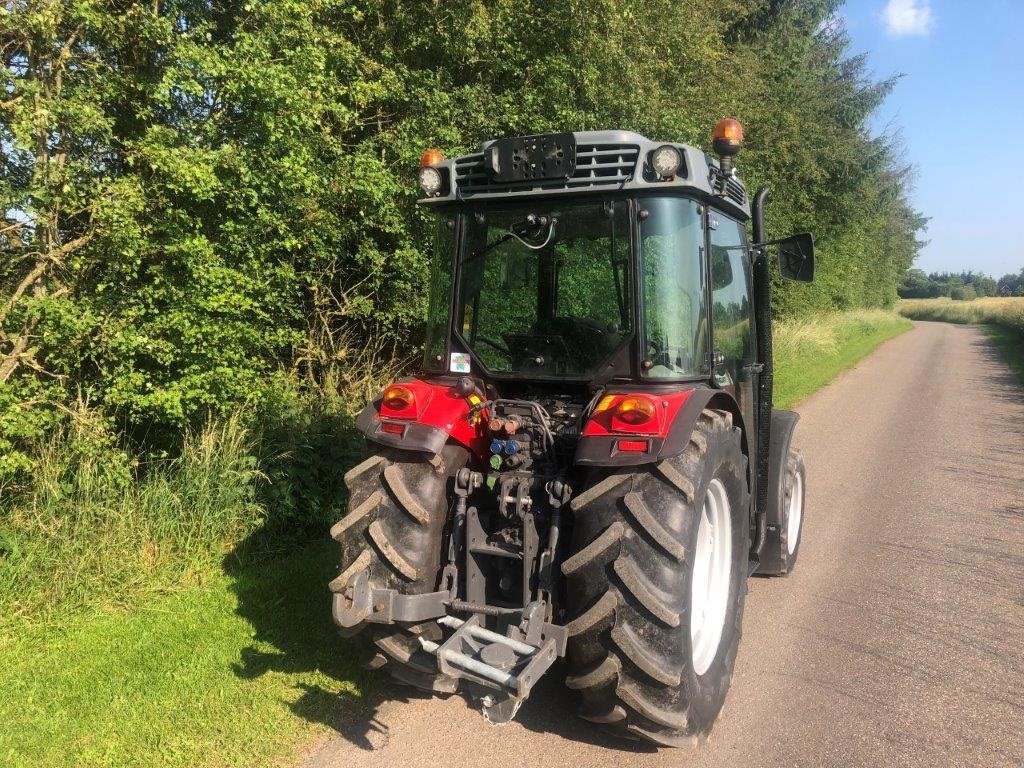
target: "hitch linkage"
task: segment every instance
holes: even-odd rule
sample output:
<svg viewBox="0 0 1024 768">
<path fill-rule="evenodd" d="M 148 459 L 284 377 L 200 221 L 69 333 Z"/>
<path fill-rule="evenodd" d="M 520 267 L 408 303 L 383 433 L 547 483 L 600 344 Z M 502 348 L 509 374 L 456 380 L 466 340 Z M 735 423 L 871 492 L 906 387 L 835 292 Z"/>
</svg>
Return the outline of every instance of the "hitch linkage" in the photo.
<svg viewBox="0 0 1024 768">
<path fill-rule="evenodd" d="M 401 594 L 397 590 L 372 588 L 366 568 L 352 576 L 342 592 L 334 594 L 334 619 L 341 627 L 353 627 L 365 622 L 387 624 L 396 622 L 418 623 L 432 619 L 452 633 L 442 644 L 419 637 L 423 650 L 436 656 L 440 673 L 467 681 L 471 694 L 480 700 L 485 717 L 495 725 L 508 722 L 555 659 L 565 655 L 568 635 L 566 627 L 552 623 L 553 609 L 550 596 L 554 579 L 552 568 L 560 530 L 560 511 L 571 495 L 571 488 L 562 481 L 551 481 L 546 486 L 550 523 L 547 545 L 539 554 L 526 492 L 520 486 L 510 495 L 525 523 L 530 525 L 534 546 L 524 549 L 523 558 L 536 557 L 537 588 L 523 596 L 530 601 L 524 609 L 487 605 L 479 588 L 465 600 L 459 598 L 459 563 L 469 563 L 471 553 L 467 543 L 467 526 L 477 531 L 480 525 L 476 508 L 468 506 L 468 497 L 485 482 L 482 474 L 463 467 L 456 475 L 454 491 L 457 498 L 453 511 L 447 563 L 442 571 L 440 590 L 416 595 Z M 486 616 L 505 626 L 506 635 L 489 629 L 481 623 Z M 451 615 L 449 611 L 471 615 L 464 620 Z"/>
</svg>

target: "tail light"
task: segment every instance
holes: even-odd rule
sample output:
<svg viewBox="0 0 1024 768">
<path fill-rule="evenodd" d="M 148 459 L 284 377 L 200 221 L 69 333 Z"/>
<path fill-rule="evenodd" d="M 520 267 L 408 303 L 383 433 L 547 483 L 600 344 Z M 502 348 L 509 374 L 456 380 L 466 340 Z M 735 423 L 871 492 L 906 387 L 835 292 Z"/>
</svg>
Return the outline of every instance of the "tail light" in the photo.
<svg viewBox="0 0 1024 768">
<path fill-rule="evenodd" d="M 641 396 L 627 396 L 619 402 L 615 409 L 615 417 L 622 422 L 631 426 L 639 426 L 645 424 L 655 417 L 656 413 L 655 405 L 649 398 Z"/>
<path fill-rule="evenodd" d="M 392 384 L 384 390 L 381 403 L 381 415 L 396 418 L 413 418 L 416 414 L 416 399 L 412 390 L 404 385 Z"/>
</svg>

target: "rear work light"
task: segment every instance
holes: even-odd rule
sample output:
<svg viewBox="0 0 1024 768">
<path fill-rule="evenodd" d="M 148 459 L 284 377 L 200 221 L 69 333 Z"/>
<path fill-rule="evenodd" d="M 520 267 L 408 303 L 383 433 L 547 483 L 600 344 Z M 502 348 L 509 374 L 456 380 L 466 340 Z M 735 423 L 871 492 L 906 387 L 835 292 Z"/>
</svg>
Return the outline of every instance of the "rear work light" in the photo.
<svg viewBox="0 0 1024 768">
<path fill-rule="evenodd" d="M 433 148 L 425 150 L 420 159 L 418 174 L 418 182 L 424 194 L 429 197 L 439 194 L 444 183 L 444 179 L 439 168 L 433 167 L 444 161 L 444 155 L 440 150 Z"/>
<path fill-rule="evenodd" d="M 678 172 L 682 163 L 682 157 L 681 152 L 677 148 L 670 145 L 663 145 L 650 152 L 650 160 L 651 166 L 659 178 L 663 180 L 668 180 L 674 177 Z"/>
<path fill-rule="evenodd" d="M 655 417 L 656 413 L 655 405 L 649 398 L 642 396 L 628 396 L 620 401 L 615 410 L 615 416 L 624 423 L 633 426 L 638 426 L 646 423 Z"/>
</svg>

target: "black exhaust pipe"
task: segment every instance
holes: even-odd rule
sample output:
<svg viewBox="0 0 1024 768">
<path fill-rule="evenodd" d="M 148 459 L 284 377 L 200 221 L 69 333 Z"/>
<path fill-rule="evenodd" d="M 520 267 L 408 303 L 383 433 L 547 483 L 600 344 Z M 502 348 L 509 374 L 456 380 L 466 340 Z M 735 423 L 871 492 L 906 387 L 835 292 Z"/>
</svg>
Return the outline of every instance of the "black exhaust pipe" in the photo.
<svg viewBox="0 0 1024 768">
<path fill-rule="evenodd" d="M 773 377 L 771 279 L 769 260 L 762 249 L 753 265 L 756 330 L 756 339 L 759 361 L 763 366 L 759 376 L 757 408 L 756 461 L 756 492 L 755 511 L 756 535 L 753 550 L 755 554 L 760 552 L 766 540 L 767 525 L 768 464 L 769 454 L 771 415 L 773 404 Z M 761 187 L 756 194 L 752 208 L 754 241 L 759 244 L 766 240 L 764 221 L 764 207 L 770 193 L 768 187 Z"/>
</svg>

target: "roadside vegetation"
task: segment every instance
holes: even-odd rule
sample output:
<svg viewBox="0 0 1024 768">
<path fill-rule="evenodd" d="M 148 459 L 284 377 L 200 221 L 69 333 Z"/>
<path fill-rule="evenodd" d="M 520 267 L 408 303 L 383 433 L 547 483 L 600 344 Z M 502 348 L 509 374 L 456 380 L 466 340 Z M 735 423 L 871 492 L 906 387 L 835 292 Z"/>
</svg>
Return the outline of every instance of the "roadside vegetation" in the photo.
<svg viewBox="0 0 1024 768">
<path fill-rule="evenodd" d="M 899 301 L 897 309 L 900 314 L 910 319 L 975 324 L 983 327 L 1024 384 L 1024 297 L 979 298 L 969 301 L 957 301 L 943 298 L 929 299 L 908 299 Z"/>
<path fill-rule="evenodd" d="M 927 274 L 921 269 L 910 269 L 905 274 L 898 288 L 899 296 L 903 299 L 947 298 L 959 301 L 969 301 L 977 298 L 996 297 L 1015 297 L 1024 296 L 1024 269 L 1019 273 L 1010 273 L 996 279 L 979 272 L 967 271 L 958 273 L 934 272 Z"/>
<path fill-rule="evenodd" d="M 843 313 L 820 314 L 804 318 L 779 321 L 773 333 L 773 348 L 776 364 L 774 391 L 776 407 L 788 410 L 805 397 L 833 380 L 837 375 L 853 366 L 883 342 L 911 329 L 912 323 L 890 311 L 878 310 L 857 310 Z"/>
<path fill-rule="evenodd" d="M 346 504 L 341 474 L 362 454 L 352 414 L 383 384 L 420 355 L 432 225 L 414 206 L 416 161 L 429 145 L 454 156 L 493 136 L 617 127 L 710 148 L 709 130 L 722 115 L 737 115 L 749 136 L 738 167 L 749 187 L 771 186 L 768 235 L 813 231 L 820 260 L 814 285 L 774 284 L 780 403 L 791 405 L 902 328 L 890 313 L 901 277 L 918 252 L 924 219 L 907 203 L 911 174 L 893 137 L 872 134 L 869 121 L 894 81 L 874 81 L 864 57 L 850 57 L 836 2 L 606 2 L 558 4 L 413 2 L 398 9 L 332 0 L 199 3 L 183 0 L 148 3 L 28 2 L 8 3 L 0 17 L 5 89 L 0 108 L 0 686 L 0 764 L 7 766 L 264 765 L 286 754 L 305 734 L 345 724 L 351 704 L 374 696 L 357 667 L 358 646 L 339 640 L 331 627 L 326 588 L 337 555 L 324 533 Z"/>
</svg>

